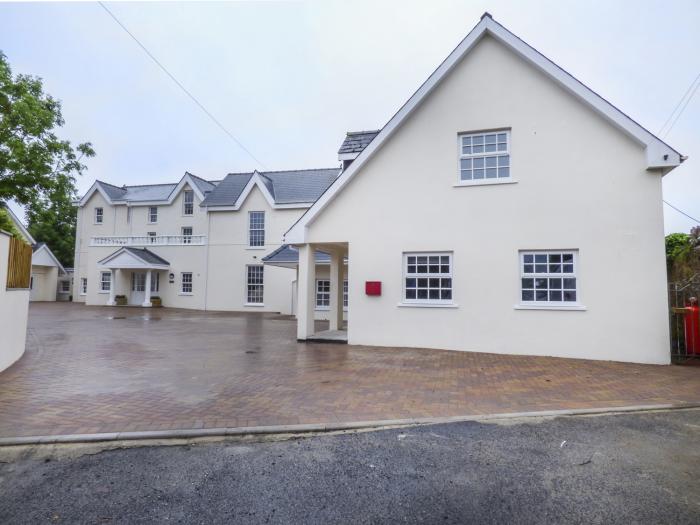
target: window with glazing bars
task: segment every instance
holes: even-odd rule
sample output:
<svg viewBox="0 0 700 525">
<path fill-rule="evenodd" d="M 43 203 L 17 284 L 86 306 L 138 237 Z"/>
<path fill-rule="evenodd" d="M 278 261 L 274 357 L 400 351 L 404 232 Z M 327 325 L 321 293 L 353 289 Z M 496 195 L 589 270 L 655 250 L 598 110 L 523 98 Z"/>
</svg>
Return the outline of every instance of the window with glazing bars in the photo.
<svg viewBox="0 0 700 525">
<path fill-rule="evenodd" d="M 181 275 L 181 293 L 193 293 L 193 281 L 191 272 L 182 272 Z"/>
<path fill-rule="evenodd" d="M 452 303 L 452 255 L 448 253 L 405 253 L 404 258 L 404 291 L 403 300 L 407 302 L 428 303 Z"/>
<path fill-rule="evenodd" d="M 194 192 L 191 190 L 187 190 L 183 192 L 183 215 L 193 215 L 194 203 Z"/>
<path fill-rule="evenodd" d="M 247 303 L 252 304 L 262 304 L 264 295 L 264 269 L 263 265 L 247 265 Z"/>
<path fill-rule="evenodd" d="M 460 181 L 476 181 L 494 179 L 505 179 L 510 177 L 510 154 L 509 149 L 510 131 L 500 131 L 487 133 L 465 134 L 459 135 L 460 158 Z"/>
<path fill-rule="evenodd" d="M 537 251 L 533 252 L 520 252 L 521 281 L 521 303 L 542 304 L 575 304 L 577 300 L 577 253 L 573 251 Z"/>
<path fill-rule="evenodd" d="M 265 211 L 251 211 L 249 214 L 249 246 L 255 247 L 264 246 L 265 242 Z"/>
</svg>

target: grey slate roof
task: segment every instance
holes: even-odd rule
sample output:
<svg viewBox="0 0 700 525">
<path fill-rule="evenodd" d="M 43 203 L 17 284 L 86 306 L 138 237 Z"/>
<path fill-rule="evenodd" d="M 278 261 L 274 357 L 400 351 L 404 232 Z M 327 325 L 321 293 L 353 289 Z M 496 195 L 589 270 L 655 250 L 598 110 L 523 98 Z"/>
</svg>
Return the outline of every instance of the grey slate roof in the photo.
<svg viewBox="0 0 700 525">
<path fill-rule="evenodd" d="M 288 245 L 282 245 L 282 246 L 261 259 L 266 263 L 289 263 L 294 264 L 298 263 L 299 257 L 298 250 L 292 246 Z M 316 264 L 323 263 L 330 263 L 330 255 L 324 252 L 316 251 L 315 254 L 315 258 Z"/>
<path fill-rule="evenodd" d="M 367 131 L 347 132 L 346 136 L 337 154 L 360 154 L 378 134 L 382 130 L 369 130 Z"/>
<path fill-rule="evenodd" d="M 258 172 L 263 182 L 277 204 L 312 203 L 330 186 L 340 173 L 340 168 Z M 233 173 L 226 176 L 208 195 L 203 201 L 202 206 L 233 206 L 245 187 L 253 176 L 254 172 L 250 173 Z"/>
<path fill-rule="evenodd" d="M 143 248 L 124 247 L 123 249 L 131 253 L 140 258 L 146 262 L 151 264 L 168 265 L 171 263 L 147 249 Z"/>
<path fill-rule="evenodd" d="M 118 201 L 141 202 L 167 200 L 179 183 L 173 183 L 124 186 L 120 187 L 101 181 L 96 181 L 113 201 Z M 186 172 L 200 191 L 206 196 L 209 193 L 216 187 L 217 181 L 207 181 L 188 172 Z"/>
</svg>

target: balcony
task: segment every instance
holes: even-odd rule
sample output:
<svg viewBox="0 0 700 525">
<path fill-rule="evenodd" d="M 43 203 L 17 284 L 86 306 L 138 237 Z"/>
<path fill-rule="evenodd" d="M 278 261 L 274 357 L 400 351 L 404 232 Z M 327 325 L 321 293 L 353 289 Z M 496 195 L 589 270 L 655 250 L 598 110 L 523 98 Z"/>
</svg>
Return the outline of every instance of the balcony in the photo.
<svg viewBox="0 0 700 525">
<path fill-rule="evenodd" d="M 111 247 L 118 246 L 135 246 L 139 247 L 156 246 L 200 246 L 206 244 L 206 235 L 158 235 L 156 236 L 101 236 L 91 237 L 90 246 L 107 246 Z"/>
</svg>

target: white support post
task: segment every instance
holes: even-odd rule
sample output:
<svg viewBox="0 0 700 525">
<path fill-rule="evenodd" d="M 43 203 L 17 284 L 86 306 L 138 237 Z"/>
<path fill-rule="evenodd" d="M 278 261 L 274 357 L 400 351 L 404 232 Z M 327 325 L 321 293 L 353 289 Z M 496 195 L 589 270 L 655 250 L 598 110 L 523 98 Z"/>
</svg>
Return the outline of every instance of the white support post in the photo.
<svg viewBox="0 0 700 525">
<path fill-rule="evenodd" d="M 108 305 L 113 307 L 116 303 L 115 297 L 116 293 L 116 269 L 110 269 L 110 283 L 109 298 L 107 304 Z"/>
<path fill-rule="evenodd" d="M 329 321 L 330 319 L 329 330 L 340 330 L 343 325 L 343 253 L 339 250 L 330 252 L 330 313 Z"/>
<path fill-rule="evenodd" d="M 146 274 L 145 291 L 145 299 L 142 305 L 144 307 L 152 307 L 151 300 L 151 284 L 152 270 L 149 269 Z"/>
<path fill-rule="evenodd" d="M 315 332 L 314 320 L 315 302 L 315 246 L 311 244 L 299 245 L 299 266 L 297 290 L 298 290 L 297 315 L 297 340 L 305 340 Z"/>
</svg>

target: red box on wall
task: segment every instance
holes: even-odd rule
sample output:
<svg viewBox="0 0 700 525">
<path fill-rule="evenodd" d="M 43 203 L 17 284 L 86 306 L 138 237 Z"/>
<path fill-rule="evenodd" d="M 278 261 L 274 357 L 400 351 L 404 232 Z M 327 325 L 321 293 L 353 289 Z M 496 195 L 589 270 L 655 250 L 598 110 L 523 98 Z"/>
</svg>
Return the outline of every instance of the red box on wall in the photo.
<svg viewBox="0 0 700 525">
<path fill-rule="evenodd" d="M 371 296 L 381 296 L 381 281 L 366 281 L 365 286 L 366 295 Z"/>
</svg>

